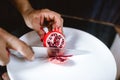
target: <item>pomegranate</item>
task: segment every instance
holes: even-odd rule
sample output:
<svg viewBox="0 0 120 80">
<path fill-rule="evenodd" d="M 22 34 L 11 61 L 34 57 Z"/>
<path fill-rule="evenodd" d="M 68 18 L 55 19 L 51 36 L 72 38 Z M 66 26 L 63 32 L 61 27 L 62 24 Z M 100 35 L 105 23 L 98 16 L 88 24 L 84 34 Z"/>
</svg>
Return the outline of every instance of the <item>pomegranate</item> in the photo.
<svg viewBox="0 0 120 80">
<path fill-rule="evenodd" d="M 69 59 L 67 58 L 73 56 L 71 55 L 66 55 L 65 57 L 64 52 L 63 48 L 65 47 L 65 37 L 62 33 L 62 31 L 59 31 L 61 30 L 56 27 L 54 30 L 47 33 L 45 35 L 43 39 L 43 45 L 46 47 L 51 47 L 49 48 L 48 49 L 48 56 L 49 56 L 48 60 L 53 63 L 58 64 L 60 64 L 65 62 Z"/>
<path fill-rule="evenodd" d="M 64 48 L 65 44 L 65 38 L 63 34 L 57 31 L 51 31 L 47 33 L 46 34 L 43 39 L 43 44 L 45 47 L 49 47 L 60 48 Z"/>
</svg>

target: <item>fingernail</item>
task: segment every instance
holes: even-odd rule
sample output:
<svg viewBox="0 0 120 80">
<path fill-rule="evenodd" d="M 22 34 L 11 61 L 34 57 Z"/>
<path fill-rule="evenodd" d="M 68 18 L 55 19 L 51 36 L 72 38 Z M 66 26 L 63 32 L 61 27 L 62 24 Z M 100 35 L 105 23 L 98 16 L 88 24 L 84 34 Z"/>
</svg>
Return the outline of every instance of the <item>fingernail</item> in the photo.
<svg viewBox="0 0 120 80">
<path fill-rule="evenodd" d="M 28 58 L 27 59 L 27 60 L 32 61 L 34 60 L 34 55 L 33 55 Z"/>
<path fill-rule="evenodd" d="M 61 32 L 62 34 L 62 29 L 59 25 L 58 29 L 60 33 Z"/>
</svg>

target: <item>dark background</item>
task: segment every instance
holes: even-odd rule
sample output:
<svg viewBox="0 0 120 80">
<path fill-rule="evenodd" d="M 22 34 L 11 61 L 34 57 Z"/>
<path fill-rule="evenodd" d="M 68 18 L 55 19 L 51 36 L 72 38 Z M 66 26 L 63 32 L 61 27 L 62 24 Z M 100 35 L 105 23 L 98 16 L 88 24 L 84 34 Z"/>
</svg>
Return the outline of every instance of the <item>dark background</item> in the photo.
<svg viewBox="0 0 120 80">
<path fill-rule="evenodd" d="M 33 7 L 33 8 L 38 9 L 48 8 L 61 14 L 78 17 L 79 18 L 89 19 L 93 19 L 101 21 L 109 22 L 115 24 L 120 24 L 120 1 L 118 0 L 30 0 L 30 2 Z M 15 7 L 11 4 L 9 0 L 1 0 L 0 5 L 0 26 L 4 28 L 4 29 L 18 37 L 19 37 L 25 33 L 29 31 L 32 31 L 28 28 L 27 28 L 22 17 Z M 75 28 L 86 31 L 87 32 L 91 34 L 92 34 L 98 38 L 102 41 L 110 48 L 111 45 L 114 39 L 116 33 L 113 27 L 115 26 L 106 25 L 98 23 L 89 22 L 89 21 L 75 19 L 73 18 L 69 18 L 63 17 L 64 21 L 64 26 Z"/>
</svg>

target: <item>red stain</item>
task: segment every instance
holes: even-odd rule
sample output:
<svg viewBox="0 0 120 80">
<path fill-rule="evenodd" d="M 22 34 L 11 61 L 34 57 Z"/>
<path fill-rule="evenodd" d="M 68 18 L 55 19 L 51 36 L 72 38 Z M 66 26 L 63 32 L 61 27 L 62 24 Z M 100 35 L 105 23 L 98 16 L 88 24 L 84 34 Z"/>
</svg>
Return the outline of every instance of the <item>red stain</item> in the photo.
<svg viewBox="0 0 120 80">
<path fill-rule="evenodd" d="M 68 60 L 70 59 L 68 58 L 74 56 L 72 55 L 63 55 L 66 54 L 62 52 L 61 53 L 59 49 L 54 49 L 56 50 L 50 50 L 48 53 L 48 57 L 49 55 L 48 61 L 56 64 L 62 64 L 66 62 Z"/>
<path fill-rule="evenodd" d="M 48 53 L 49 58 L 48 61 L 49 61 L 56 64 L 62 64 L 66 62 L 69 58 L 70 57 L 73 55 L 64 55 L 65 52 L 63 52 L 65 51 L 59 48 L 64 48 L 65 46 L 65 37 L 62 32 L 61 27 L 57 27 L 57 25 L 53 30 L 45 34 L 43 40 L 43 45 L 46 47 L 50 47 L 51 48 L 51 47 L 55 49 L 50 49 L 49 48 Z M 43 30 L 42 28 L 41 30 Z"/>
</svg>

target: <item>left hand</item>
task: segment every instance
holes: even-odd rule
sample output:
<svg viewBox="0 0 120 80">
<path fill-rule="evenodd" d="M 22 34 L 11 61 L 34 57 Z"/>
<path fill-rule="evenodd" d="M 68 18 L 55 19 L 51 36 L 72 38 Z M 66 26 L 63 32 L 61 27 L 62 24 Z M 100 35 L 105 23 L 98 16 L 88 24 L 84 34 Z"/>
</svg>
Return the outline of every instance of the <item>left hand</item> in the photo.
<svg viewBox="0 0 120 80">
<path fill-rule="evenodd" d="M 62 32 L 63 24 L 63 18 L 62 20 L 61 15 L 53 11 L 46 9 L 38 10 L 34 10 L 34 9 L 30 11 L 25 13 L 23 16 L 26 24 L 29 28 L 33 29 L 38 32 L 38 35 L 39 33 L 40 37 L 43 37 L 45 33 L 45 31 L 41 29 L 44 27 L 45 26 L 46 26 L 50 32 L 52 30 L 56 27 L 59 27 L 61 30 Z"/>
</svg>

